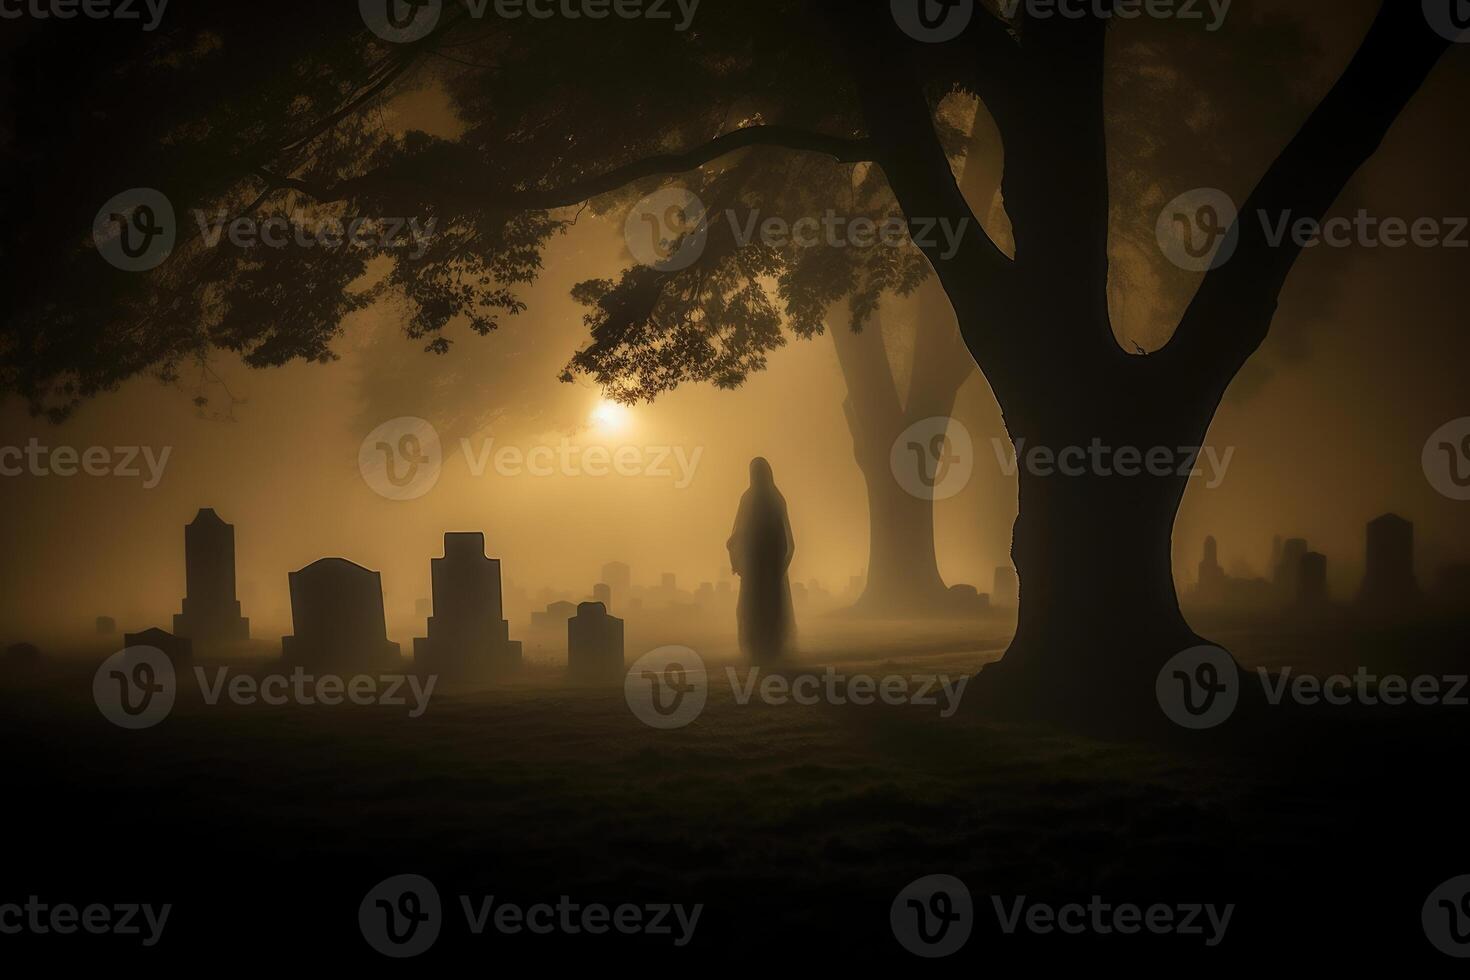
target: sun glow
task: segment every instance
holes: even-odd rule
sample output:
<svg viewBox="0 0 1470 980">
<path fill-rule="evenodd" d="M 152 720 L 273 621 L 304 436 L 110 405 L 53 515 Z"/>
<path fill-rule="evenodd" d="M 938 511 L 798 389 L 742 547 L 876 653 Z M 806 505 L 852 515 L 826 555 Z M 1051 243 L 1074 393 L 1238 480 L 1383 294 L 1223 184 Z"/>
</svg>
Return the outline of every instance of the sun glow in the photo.
<svg viewBox="0 0 1470 980">
<path fill-rule="evenodd" d="M 626 429 L 630 423 L 631 413 L 627 407 L 616 402 L 604 399 L 593 409 L 590 415 L 590 421 L 594 429 L 603 433 L 613 433 L 620 432 Z"/>
</svg>

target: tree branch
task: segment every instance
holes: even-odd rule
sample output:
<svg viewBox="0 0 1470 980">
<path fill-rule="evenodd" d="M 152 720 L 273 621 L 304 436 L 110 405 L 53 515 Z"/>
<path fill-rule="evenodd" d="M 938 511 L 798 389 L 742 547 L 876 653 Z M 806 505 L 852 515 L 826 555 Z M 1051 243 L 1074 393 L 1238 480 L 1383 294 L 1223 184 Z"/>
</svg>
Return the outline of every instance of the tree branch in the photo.
<svg viewBox="0 0 1470 980">
<path fill-rule="evenodd" d="M 643 178 L 691 171 L 738 150 L 760 146 L 823 154 L 849 164 L 873 159 L 873 147 L 868 139 L 836 137 L 785 126 L 761 125 L 734 130 L 686 152 L 657 155 L 557 187 L 501 191 L 487 185 L 484 173 L 448 173 L 424 166 L 422 161 L 385 168 L 327 186 L 276 174 L 262 167 L 253 172 L 272 187 L 297 190 L 325 203 L 371 196 L 416 203 L 427 200 L 453 202 L 472 207 L 503 209 L 513 211 L 548 210 L 577 204 L 617 190 Z"/>
<path fill-rule="evenodd" d="M 1046 329 L 1058 340 L 1107 356 L 1117 352 L 1108 312 L 1109 181 L 1104 106 L 1105 46 L 1109 17 L 1090 12 L 1086 17 L 1028 18 L 1022 25 L 1022 69 L 1012 84 L 1026 93 L 1025 113 L 997 117 L 1006 151 L 1002 191 L 1015 233 L 1016 261 L 1034 306 L 1047 310 Z M 1056 268 L 1067 269 L 1068 289 L 1056 290 L 1053 285 Z"/>
<path fill-rule="evenodd" d="M 1180 364 L 1190 378 L 1208 377 L 1222 390 L 1266 338 L 1285 282 L 1302 249 L 1289 235 L 1273 244 L 1267 230 L 1289 215 L 1292 223 L 1304 218 L 1320 222 L 1356 171 L 1376 152 L 1389 129 L 1451 43 L 1430 28 L 1418 3 L 1385 0 L 1360 48 L 1341 77 L 1254 189 L 1236 221 L 1239 240 L 1233 257 L 1207 274 L 1169 343 L 1160 353 L 1169 365 Z"/>
</svg>

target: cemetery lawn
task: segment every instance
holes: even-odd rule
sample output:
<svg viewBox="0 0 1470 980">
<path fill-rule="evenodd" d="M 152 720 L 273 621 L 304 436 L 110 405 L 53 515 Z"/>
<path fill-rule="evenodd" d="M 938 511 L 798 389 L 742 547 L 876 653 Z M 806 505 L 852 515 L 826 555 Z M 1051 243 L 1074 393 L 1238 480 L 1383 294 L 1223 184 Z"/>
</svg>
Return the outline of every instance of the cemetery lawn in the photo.
<svg viewBox="0 0 1470 980">
<path fill-rule="evenodd" d="M 888 931 L 889 905 L 902 886 L 924 874 L 955 874 L 970 886 L 979 918 L 963 959 L 994 964 L 1164 958 L 1253 963 L 1287 931 L 1328 938 L 1312 955 L 1434 960 L 1418 921 L 1424 897 L 1444 879 L 1470 871 L 1461 806 L 1467 708 L 1333 709 L 1287 715 L 1253 731 L 1160 741 L 1105 741 L 996 721 L 963 709 L 944 719 L 938 706 L 738 704 L 714 655 L 709 702 L 697 721 L 675 732 L 650 729 L 629 712 L 620 689 L 563 689 L 553 667 L 533 667 L 522 682 L 497 692 L 435 693 L 427 712 L 411 719 L 408 707 L 209 705 L 186 693 L 162 725 L 129 733 L 104 720 L 90 699 L 93 658 L 8 683 L 0 693 L 0 734 L 7 748 L 9 850 L 2 901 L 37 894 L 59 901 L 172 902 L 169 938 L 152 953 L 161 961 L 206 949 L 251 959 L 270 953 L 308 962 L 372 961 L 355 920 L 362 895 L 388 875 L 419 873 L 435 881 L 453 921 L 422 963 L 449 965 L 456 952 L 602 959 L 612 941 L 693 964 L 754 953 L 830 963 L 911 962 Z M 1207 950 L 1201 937 L 1004 935 L 990 896 L 1056 901 L 1235 903 L 1227 941 Z M 679 950 L 669 937 L 468 935 L 458 896 L 505 902 L 702 903 L 695 941 Z M 1460 655 L 1413 656 L 1425 637 L 1322 632 L 1222 636 L 1244 664 L 1298 662 L 1303 670 L 1446 670 Z M 999 655 L 1005 640 L 955 626 L 953 637 L 890 637 L 837 648 L 809 642 L 807 660 L 846 674 L 969 674 Z M 79 937 L 77 949 L 105 956 L 116 937 Z M 258 675 L 275 668 L 255 662 L 230 668 Z"/>
</svg>

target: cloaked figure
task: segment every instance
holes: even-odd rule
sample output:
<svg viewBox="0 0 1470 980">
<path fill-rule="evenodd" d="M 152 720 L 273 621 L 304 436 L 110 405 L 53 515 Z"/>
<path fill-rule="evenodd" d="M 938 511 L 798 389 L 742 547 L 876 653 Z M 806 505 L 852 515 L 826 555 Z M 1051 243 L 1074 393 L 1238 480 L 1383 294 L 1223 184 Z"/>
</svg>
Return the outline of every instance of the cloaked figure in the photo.
<svg viewBox="0 0 1470 980">
<path fill-rule="evenodd" d="M 750 464 L 751 484 L 741 499 L 733 531 L 727 545 L 733 572 L 741 578 L 737 611 L 739 644 L 743 653 L 754 664 L 780 661 L 789 651 L 794 631 L 794 616 L 787 572 L 794 553 L 794 544 L 785 499 L 776 487 L 770 464 L 763 458 L 756 458 Z"/>
</svg>

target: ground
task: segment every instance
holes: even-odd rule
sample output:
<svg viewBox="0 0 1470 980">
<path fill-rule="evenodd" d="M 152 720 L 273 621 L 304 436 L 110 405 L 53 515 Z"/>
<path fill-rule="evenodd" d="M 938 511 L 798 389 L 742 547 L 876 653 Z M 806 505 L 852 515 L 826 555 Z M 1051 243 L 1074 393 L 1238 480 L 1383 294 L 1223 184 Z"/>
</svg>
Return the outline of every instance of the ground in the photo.
<svg viewBox="0 0 1470 980">
<path fill-rule="evenodd" d="M 165 722 L 140 732 L 115 728 L 91 701 L 91 676 L 100 657 L 78 656 L 36 676 L 11 675 L 0 697 L 0 735 L 7 749 L 8 852 L 0 902 L 169 903 L 175 907 L 150 962 L 188 961 L 200 953 L 237 962 L 384 964 L 359 932 L 357 906 L 379 880 L 409 872 L 433 880 L 447 908 L 441 939 L 417 961 L 426 966 L 573 959 L 712 967 L 783 962 L 926 965 L 899 947 L 889 926 L 890 904 L 909 881 L 935 873 L 960 877 L 975 898 L 975 933 L 949 963 L 1024 965 L 1071 962 L 1195 966 L 1285 963 L 1423 964 L 1425 976 L 1456 965 L 1427 942 L 1420 909 L 1437 884 L 1469 870 L 1461 796 L 1467 707 L 1273 709 L 1236 727 L 1164 738 L 1103 740 L 997 721 L 965 708 L 944 719 L 938 707 L 739 704 L 722 678 L 723 652 L 707 658 L 715 679 L 705 711 L 685 729 L 656 731 L 631 714 L 621 690 L 565 689 L 553 667 L 538 666 L 503 691 L 436 694 L 421 718 L 402 707 L 208 705 L 188 689 Z M 1464 673 L 1464 643 L 1446 633 L 1385 629 L 1375 635 L 1329 623 L 1291 630 L 1221 623 L 1214 625 L 1244 665 L 1298 663 L 1298 670 Z M 1004 648 L 997 625 L 952 623 L 918 630 L 845 627 L 805 638 L 805 663 L 849 674 L 971 674 Z M 458 898 L 492 896 L 500 902 L 702 903 L 692 942 L 678 948 L 671 936 L 470 935 Z M 1224 940 L 1211 948 L 1205 936 L 1004 934 L 991 899 L 1087 903 L 1094 894 L 1109 902 L 1235 904 Z M 0 936 L 0 946 L 32 950 L 58 962 L 94 956 L 126 964 L 142 944 L 122 936 Z M 272 667 L 256 661 L 233 668 L 261 675 Z"/>
</svg>

